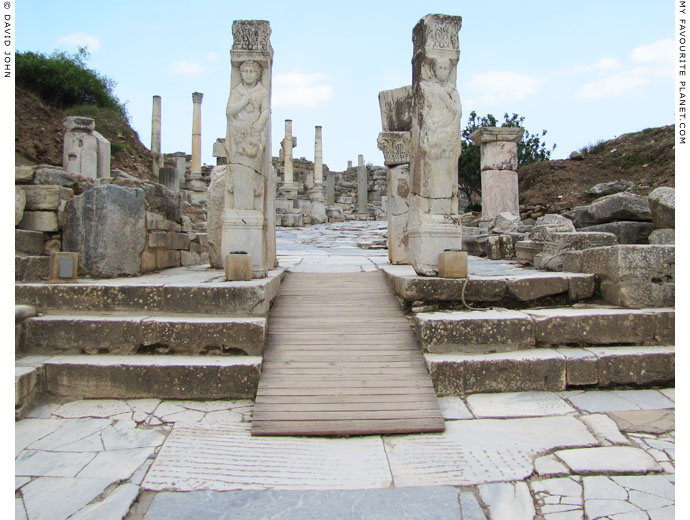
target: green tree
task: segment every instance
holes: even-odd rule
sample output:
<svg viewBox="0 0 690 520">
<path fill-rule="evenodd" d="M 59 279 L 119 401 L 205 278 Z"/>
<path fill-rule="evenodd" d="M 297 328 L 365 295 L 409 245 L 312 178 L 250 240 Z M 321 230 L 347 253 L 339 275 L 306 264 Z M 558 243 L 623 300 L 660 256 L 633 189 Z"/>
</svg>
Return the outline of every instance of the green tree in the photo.
<svg viewBox="0 0 690 520">
<path fill-rule="evenodd" d="M 481 117 L 472 110 L 466 125 L 461 134 L 462 144 L 462 153 L 458 163 L 459 173 L 458 177 L 459 189 L 465 193 L 470 200 L 473 193 L 481 196 L 480 147 L 473 144 L 469 137 L 471 133 L 480 128 L 490 126 L 497 126 L 498 120 L 491 114 Z M 540 133 L 532 134 L 526 128 L 522 138 L 518 145 L 518 168 L 537 161 L 549 160 L 552 152 L 556 147 L 555 143 L 549 148 L 542 139 L 548 132 L 544 129 Z M 518 127 L 523 128 L 524 117 L 514 113 L 510 116 L 506 112 L 501 127 Z"/>
<path fill-rule="evenodd" d="M 125 105 L 115 95 L 113 91 L 116 84 L 113 80 L 87 67 L 86 63 L 90 55 L 86 48 L 80 47 L 76 53 L 70 55 L 64 52 L 54 51 L 50 56 L 30 51 L 16 53 L 16 86 L 31 91 L 40 97 L 47 104 L 60 108 L 64 108 L 81 105 L 92 105 L 113 110 L 129 122 L 129 117 Z"/>
</svg>

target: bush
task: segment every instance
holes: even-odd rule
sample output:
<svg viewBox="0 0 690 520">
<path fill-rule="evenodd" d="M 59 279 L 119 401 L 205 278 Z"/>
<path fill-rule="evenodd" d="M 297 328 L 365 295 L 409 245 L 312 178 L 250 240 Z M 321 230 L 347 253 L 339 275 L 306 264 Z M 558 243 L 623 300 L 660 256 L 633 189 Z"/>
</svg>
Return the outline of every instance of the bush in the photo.
<svg viewBox="0 0 690 520">
<path fill-rule="evenodd" d="M 458 166 L 459 172 L 458 177 L 459 187 L 471 201 L 472 193 L 481 194 L 481 180 L 480 147 L 473 144 L 469 137 L 471 133 L 480 128 L 490 126 L 497 126 L 498 121 L 492 114 L 482 117 L 477 116 L 476 112 L 472 110 L 466 125 L 461 134 L 462 144 L 462 152 Z M 542 130 L 541 134 L 532 134 L 526 129 L 518 146 L 518 168 L 534 162 L 548 160 L 556 147 L 555 143 L 550 150 L 542 139 L 546 134 L 547 130 Z M 523 128 L 524 117 L 514 113 L 511 117 L 505 112 L 502 127 L 518 127 Z"/>
<path fill-rule="evenodd" d="M 112 93 L 116 83 L 111 79 L 85 66 L 90 54 L 85 48 L 79 48 L 77 53 L 70 55 L 64 52 L 54 51 L 50 56 L 29 51 L 16 53 L 16 86 L 31 91 L 37 95 L 47 104 L 63 109 L 77 105 L 94 105 L 99 107 L 112 109 L 128 122 L 129 118 L 125 105 Z"/>
</svg>

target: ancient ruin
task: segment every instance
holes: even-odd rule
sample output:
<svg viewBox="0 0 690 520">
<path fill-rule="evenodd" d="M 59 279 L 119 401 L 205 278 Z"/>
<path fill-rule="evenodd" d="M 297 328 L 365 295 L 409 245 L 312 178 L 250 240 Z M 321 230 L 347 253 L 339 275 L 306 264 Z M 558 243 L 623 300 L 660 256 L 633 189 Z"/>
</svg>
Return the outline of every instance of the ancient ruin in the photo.
<svg viewBox="0 0 690 520">
<path fill-rule="evenodd" d="M 251 255 L 253 275 L 258 278 L 264 277 L 275 264 L 274 174 L 271 161 L 270 106 L 271 74 L 273 53 L 270 43 L 270 27 L 267 21 L 235 21 L 233 25 L 233 46 L 231 50 L 231 86 L 227 109 L 227 132 L 225 146 L 227 161 L 225 180 L 225 198 L 221 244 L 222 258 L 234 251 L 243 251 Z"/>
<path fill-rule="evenodd" d="M 418 274 L 433 276 L 438 273 L 438 255 L 446 249 L 462 249 L 462 228 L 459 221 L 458 209 L 457 164 L 461 152 L 460 133 L 460 121 L 462 110 L 456 86 L 457 65 L 460 53 L 458 41 L 458 32 L 461 26 L 461 18 L 442 15 L 427 15 L 415 27 L 413 33 L 413 92 L 411 112 L 410 187 L 408 236 L 409 240 L 409 254 L 412 265 Z"/>
<path fill-rule="evenodd" d="M 459 213 L 458 166 L 462 109 L 456 84 L 461 17 L 429 14 L 413 28 L 412 84 L 379 93 L 381 128 L 377 141 L 386 168 L 365 163 L 362 153 L 341 172 L 324 163 L 324 126 L 315 126 L 313 160 L 294 156 L 293 120 L 287 119 L 278 157 L 271 156 L 272 45 L 269 21 L 239 20 L 232 24 L 230 91 L 225 114 L 226 136 L 212 143 L 216 166 L 201 165 L 201 93 L 193 92 L 192 153 L 161 151 L 161 97 L 153 96 L 151 153 L 142 179 L 111 166 L 110 145 L 89 118 L 66 117 L 63 166 L 40 164 L 15 167 L 15 505 L 17 518 L 193 518 L 218 512 L 244 518 L 306 514 L 310 517 L 361 516 L 495 520 L 577 518 L 672 518 L 675 496 L 675 189 L 665 186 L 644 192 L 624 179 L 592 186 L 587 204 L 539 214 L 520 205 L 517 147 L 524 129 L 483 127 L 471 135 L 481 149 L 482 212 Z"/>
</svg>

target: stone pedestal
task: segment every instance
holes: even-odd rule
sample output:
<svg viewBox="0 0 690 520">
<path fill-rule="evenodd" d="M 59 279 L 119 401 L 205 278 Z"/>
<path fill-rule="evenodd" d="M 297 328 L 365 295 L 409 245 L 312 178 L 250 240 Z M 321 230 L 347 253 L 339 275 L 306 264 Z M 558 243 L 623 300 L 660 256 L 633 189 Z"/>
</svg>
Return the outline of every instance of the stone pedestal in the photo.
<svg viewBox="0 0 690 520">
<path fill-rule="evenodd" d="M 276 266 L 275 223 L 275 173 L 271 159 L 271 142 L 270 99 L 273 50 L 270 44 L 270 27 L 267 21 L 233 21 L 233 46 L 231 50 L 231 88 L 227 108 L 227 129 L 225 145 L 227 161 L 221 255 L 224 259 L 230 251 L 245 251 L 251 255 L 253 278 L 265 277 L 268 270 Z"/>
<path fill-rule="evenodd" d="M 161 151 L 161 97 L 157 95 L 153 95 L 152 120 L 151 150 L 153 157 L 152 171 L 154 178 L 158 178 L 160 169 L 163 165 L 163 157 Z"/>
<path fill-rule="evenodd" d="M 111 149 L 110 142 L 99 133 L 95 131 L 95 121 L 91 118 L 75 116 L 69 116 L 62 121 L 66 131 L 64 136 L 63 157 L 63 166 L 68 173 L 82 175 L 93 179 L 110 178 L 110 171 Z"/>
<path fill-rule="evenodd" d="M 416 272 L 421 275 L 434 276 L 438 274 L 438 256 L 446 249 L 462 249 L 462 232 L 458 212 L 458 161 L 461 150 L 460 122 L 462 110 L 459 95 L 456 87 L 457 65 L 459 58 L 458 34 L 461 24 L 461 17 L 441 15 L 427 15 L 417 23 L 413 31 L 413 80 L 412 89 L 410 173 L 411 183 L 410 207 L 408 228 L 410 260 Z"/>
<path fill-rule="evenodd" d="M 508 212 L 519 217 L 519 199 L 517 166 L 518 168 L 517 144 L 524 133 L 524 129 L 511 127 L 484 127 L 473 132 L 470 137 L 476 145 L 480 146 L 481 162 L 482 218 L 492 218 L 503 212 Z"/>
<path fill-rule="evenodd" d="M 368 206 L 367 202 L 368 180 L 367 170 L 364 164 L 364 160 L 363 155 L 358 155 L 357 185 L 358 212 L 361 218 L 368 218 Z"/>
<path fill-rule="evenodd" d="M 282 142 L 282 147 L 284 166 L 284 175 L 283 184 L 280 188 L 281 195 L 288 199 L 293 199 L 297 197 L 298 190 L 297 185 L 294 181 L 293 156 L 293 148 L 296 147 L 297 143 L 296 137 L 293 137 L 292 132 L 292 120 L 285 120 L 285 136 Z"/>
</svg>

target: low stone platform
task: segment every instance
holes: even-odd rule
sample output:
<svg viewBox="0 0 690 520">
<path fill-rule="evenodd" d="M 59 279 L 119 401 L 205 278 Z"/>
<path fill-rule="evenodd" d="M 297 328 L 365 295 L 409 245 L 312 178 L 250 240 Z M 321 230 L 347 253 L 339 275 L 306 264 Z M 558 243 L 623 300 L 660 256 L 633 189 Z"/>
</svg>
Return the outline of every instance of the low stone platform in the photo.
<svg viewBox="0 0 690 520">
<path fill-rule="evenodd" d="M 493 261 L 471 256 L 468 259 L 469 280 L 418 276 L 410 265 L 394 265 L 379 262 L 378 267 L 386 274 L 395 291 L 409 307 L 413 302 L 434 303 L 460 303 L 464 284 L 466 283 L 464 299 L 468 304 L 482 306 L 492 305 L 510 308 L 522 308 L 547 303 L 563 305 L 588 299 L 594 296 L 596 285 L 595 275 L 577 273 L 554 273 L 539 271 L 509 260 Z"/>
<path fill-rule="evenodd" d="M 135 277 L 103 280 L 79 279 L 77 283 L 69 284 L 43 283 L 16 283 L 15 288 L 15 304 L 33 305 L 38 311 L 53 310 L 63 310 L 83 312 L 100 312 L 123 311 L 203 314 L 233 316 L 267 316 L 270 303 L 277 293 L 285 269 L 280 268 L 271 270 L 265 278 L 248 281 L 226 281 L 223 271 L 210 269 L 206 265 L 168 269 L 162 272 Z"/>
</svg>

